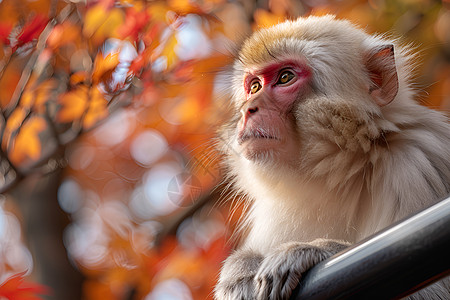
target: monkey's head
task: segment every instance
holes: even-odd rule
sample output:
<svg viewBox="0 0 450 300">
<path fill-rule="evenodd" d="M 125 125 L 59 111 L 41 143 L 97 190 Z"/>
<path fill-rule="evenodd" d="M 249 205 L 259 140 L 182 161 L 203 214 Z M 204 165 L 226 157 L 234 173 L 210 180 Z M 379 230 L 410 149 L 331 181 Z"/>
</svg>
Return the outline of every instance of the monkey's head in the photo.
<svg viewBox="0 0 450 300">
<path fill-rule="evenodd" d="M 396 129 L 385 117 L 385 108 L 401 100 L 394 101 L 405 81 L 399 83 L 393 44 L 380 37 L 371 36 L 353 26 L 349 22 L 335 19 L 331 16 L 302 18 L 279 24 L 273 27 L 258 31 L 245 41 L 234 64 L 232 81 L 234 116 L 221 133 L 224 149 L 228 155 L 231 172 L 238 173 L 245 172 L 247 178 L 263 172 L 274 174 L 308 173 L 312 176 L 321 176 L 321 172 L 331 172 L 335 169 L 347 168 L 350 173 L 352 165 L 358 157 L 370 159 L 370 154 L 374 147 L 381 147 L 385 141 L 385 133 Z"/>
</svg>

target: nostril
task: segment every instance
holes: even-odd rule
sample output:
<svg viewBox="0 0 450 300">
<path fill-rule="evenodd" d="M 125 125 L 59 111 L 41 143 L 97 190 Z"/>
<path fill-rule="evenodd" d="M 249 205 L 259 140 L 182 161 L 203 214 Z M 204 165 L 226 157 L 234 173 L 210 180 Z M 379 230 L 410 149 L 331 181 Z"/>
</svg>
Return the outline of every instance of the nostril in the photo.
<svg viewBox="0 0 450 300">
<path fill-rule="evenodd" d="M 249 114 L 253 114 L 257 112 L 258 111 L 258 107 L 250 107 L 249 109 L 248 107 L 248 112 Z"/>
</svg>

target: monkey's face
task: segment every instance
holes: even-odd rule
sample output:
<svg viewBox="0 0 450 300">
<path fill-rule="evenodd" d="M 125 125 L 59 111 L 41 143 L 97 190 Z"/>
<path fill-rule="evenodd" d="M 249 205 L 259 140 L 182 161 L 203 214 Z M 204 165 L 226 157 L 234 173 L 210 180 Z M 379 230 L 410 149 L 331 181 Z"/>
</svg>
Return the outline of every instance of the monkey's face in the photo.
<svg viewBox="0 0 450 300">
<path fill-rule="evenodd" d="M 294 174 L 285 170 L 290 170 L 303 177 L 308 172 L 316 176 L 333 170 L 341 171 L 342 156 L 348 157 L 348 168 L 353 158 L 365 156 L 374 145 L 381 145 L 385 136 L 380 128 L 383 124 L 381 108 L 391 102 L 396 96 L 399 88 L 393 46 L 370 36 L 354 27 L 350 23 L 329 17 L 312 17 L 284 23 L 256 32 L 245 42 L 236 60 L 230 82 L 233 92 L 233 102 L 236 112 L 230 123 L 223 128 L 222 136 L 229 159 L 228 164 L 235 174 L 253 179 L 261 173 L 259 168 L 253 170 L 253 166 L 263 166 L 267 176 L 277 175 Z"/>
<path fill-rule="evenodd" d="M 256 67 L 252 67 L 245 70 L 242 86 L 244 92 L 240 94 L 243 99 L 240 104 L 240 118 L 237 124 L 236 133 L 238 152 L 242 154 L 246 159 L 259 162 L 268 160 L 285 161 L 292 157 L 298 147 L 297 143 L 298 139 L 293 138 L 297 133 L 293 111 L 299 101 L 310 92 L 309 83 L 311 71 L 301 59 L 287 59 L 285 60 L 277 60 L 271 63 Z"/>
</svg>

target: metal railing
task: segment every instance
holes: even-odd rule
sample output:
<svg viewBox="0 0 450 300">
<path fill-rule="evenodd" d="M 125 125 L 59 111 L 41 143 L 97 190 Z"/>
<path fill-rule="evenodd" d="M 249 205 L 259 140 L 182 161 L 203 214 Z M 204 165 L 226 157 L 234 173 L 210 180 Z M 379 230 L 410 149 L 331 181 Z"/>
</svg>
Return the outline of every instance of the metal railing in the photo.
<svg viewBox="0 0 450 300">
<path fill-rule="evenodd" d="M 394 299 L 406 296 L 445 276 L 450 275 L 450 196 L 444 200 L 403 221 L 397 223 L 369 238 L 324 261 L 320 263 L 307 272 L 291 297 L 292 300 L 306 299 L 310 300 L 317 299 Z"/>
</svg>

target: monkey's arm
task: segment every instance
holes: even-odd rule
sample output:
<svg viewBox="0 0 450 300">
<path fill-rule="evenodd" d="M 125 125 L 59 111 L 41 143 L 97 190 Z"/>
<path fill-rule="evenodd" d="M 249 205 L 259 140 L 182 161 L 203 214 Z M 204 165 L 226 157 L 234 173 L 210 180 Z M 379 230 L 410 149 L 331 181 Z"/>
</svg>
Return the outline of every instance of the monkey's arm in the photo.
<svg viewBox="0 0 450 300">
<path fill-rule="evenodd" d="M 340 241 L 321 239 L 317 239 L 309 243 L 293 242 L 284 243 L 278 248 L 266 257 L 264 259 L 255 277 L 255 284 L 257 299 L 263 300 L 264 299 L 279 300 L 288 298 L 299 282 L 302 274 L 321 261 L 333 255 L 347 247 L 348 243 Z"/>
<path fill-rule="evenodd" d="M 252 300 L 256 299 L 254 285 L 254 277 L 263 260 L 263 256 L 250 250 L 240 249 L 242 250 L 237 250 L 227 258 L 222 269 L 218 283 L 215 289 L 215 298 L 219 300 L 245 300 Z"/>
</svg>

